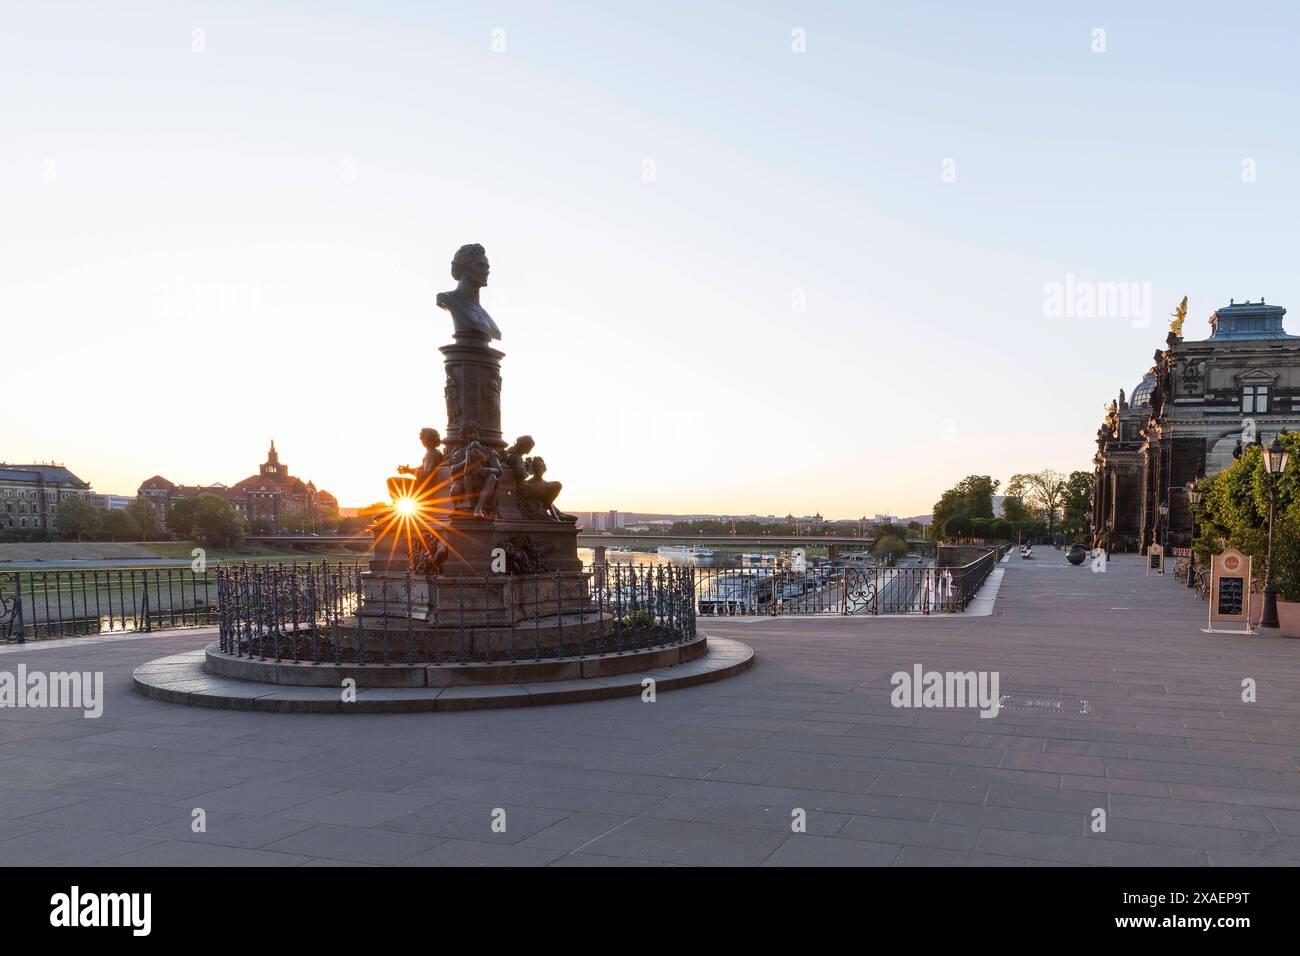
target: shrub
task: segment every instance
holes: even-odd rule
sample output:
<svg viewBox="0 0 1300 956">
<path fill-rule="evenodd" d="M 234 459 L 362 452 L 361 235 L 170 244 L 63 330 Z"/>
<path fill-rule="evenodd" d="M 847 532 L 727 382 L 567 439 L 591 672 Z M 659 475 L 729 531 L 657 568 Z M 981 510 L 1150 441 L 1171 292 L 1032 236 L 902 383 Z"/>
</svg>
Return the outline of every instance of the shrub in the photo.
<svg viewBox="0 0 1300 956">
<path fill-rule="evenodd" d="M 1267 473 L 1261 448 L 1252 445 L 1229 467 L 1201 481 L 1202 499 L 1196 514 L 1196 538 L 1194 543 L 1198 562 L 1208 567 L 1211 556 L 1229 546 L 1252 556 L 1254 576 L 1262 585 L 1266 568 L 1268 533 L 1269 495 L 1271 483 L 1277 480 L 1277 496 L 1273 564 L 1275 586 L 1286 600 L 1300 600 L 1300 434 L 1287 433 L 1280 440 L 1292 453 L 1286 471 L 1275 479 Z"/>
<path fill-rule="evenodd" d="M 972 523 L 970 519 L 964 515 L 959 514 L 948 518 L 944 525 L 944 535 L 951 537 L 966 537 L 970 535 L 972 530 Z"/>
</svg>

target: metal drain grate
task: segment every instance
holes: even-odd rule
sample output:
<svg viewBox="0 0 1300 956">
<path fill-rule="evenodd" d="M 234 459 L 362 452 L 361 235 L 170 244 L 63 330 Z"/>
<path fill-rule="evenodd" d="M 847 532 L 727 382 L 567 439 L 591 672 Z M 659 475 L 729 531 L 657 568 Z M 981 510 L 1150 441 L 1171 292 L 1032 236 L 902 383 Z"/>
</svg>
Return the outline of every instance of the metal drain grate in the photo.
<svg viewBox="0 0 1300 956">
<path fill-rule="evenodd" d="M 1015 712 L 1066 715 L 1087 715 L 1090 711 L 1089 702 L 1085 699 L 1078 697 L 1025 693 L 1002 694 L 999 703 L 999 709 Z"/>
</svg>

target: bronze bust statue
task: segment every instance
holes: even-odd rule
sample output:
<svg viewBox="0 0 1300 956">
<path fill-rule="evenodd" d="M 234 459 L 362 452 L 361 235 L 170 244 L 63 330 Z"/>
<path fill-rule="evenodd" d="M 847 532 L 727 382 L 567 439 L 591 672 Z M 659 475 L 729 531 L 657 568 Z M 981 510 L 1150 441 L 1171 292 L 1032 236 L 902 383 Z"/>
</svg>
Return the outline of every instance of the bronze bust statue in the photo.
<svg viewBox="0 0 1300 956">
<path fill-rule="evenodd" d="M 451 264 L 451 275 L 459 282 L 455 290 L 439 293 L 436 299 L 438 305 L 452 314 L 455 334 L 475 334 L 484 336 L 489 340 L 501 338 L 501 332 L 491 317 L 479 303 L 479 290 L 487 285 L 490 269 L 483 245 L 478 244 L 467 244 L 457 250 Z"/>
</svg>

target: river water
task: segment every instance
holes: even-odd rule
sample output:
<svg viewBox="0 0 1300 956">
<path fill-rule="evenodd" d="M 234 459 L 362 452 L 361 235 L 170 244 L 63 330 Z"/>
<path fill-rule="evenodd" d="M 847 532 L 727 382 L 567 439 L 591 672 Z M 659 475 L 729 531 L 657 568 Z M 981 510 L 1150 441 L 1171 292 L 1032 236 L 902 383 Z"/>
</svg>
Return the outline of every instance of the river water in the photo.
<svg viewBox="0 0 1300 956">
<path fill-rule="evenodd" d="M 653 551 L 636 551 L 629 553 L 614 553 L 607 550 L 606 561 L 610 564 L 634 564 L 638 566 L 665 566 L 669 565 L 690 566 L 701 568 L 733 568 L 741 566 L 740 552 L 716 551 L 714 557 L 702 558 L 682 556 L 662 556 Z M 594 563 L 595 557 L 594 549 L 579 547 L 578 558 L 585 564 Z M 788 553 L 788 548 L 783 552 L 776 549 L 753 548 L 744 553 L 761 553 L 774 558 L 781 553 Z"/>
</svg>

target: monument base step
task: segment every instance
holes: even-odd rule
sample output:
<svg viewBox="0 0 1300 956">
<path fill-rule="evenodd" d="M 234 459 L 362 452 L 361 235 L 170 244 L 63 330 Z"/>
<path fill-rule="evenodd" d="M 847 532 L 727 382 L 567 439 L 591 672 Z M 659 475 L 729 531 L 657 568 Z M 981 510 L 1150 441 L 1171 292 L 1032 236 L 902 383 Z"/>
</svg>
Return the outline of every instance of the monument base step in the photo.
<svg viewBox="0 0 1300 956">
<path fill-rule="evenodd" d="M 154 660 L 135 669 L 132 688 L 138 693 L 159 700 L 196 706 L 289 713 L 383 713 L 448 711 L 557 704 L 640 695 L 647 691 L 647 679 L 653 682 L 654 693 L 698 685 L 740 674 L 753 664 L 753 651 L 749 646 L 731 639 L 708 639 L 706 655 L 686 663 L 604 677 L 466 686 L 384 687 L 358 688 L 353 700 L 345 700 L 340 686 L 278 685 L 214 675 L 205 671 L 206 650 L 199 650 Z M 332 669 L 334 665 L 314 665 Z"/>
</svg>

